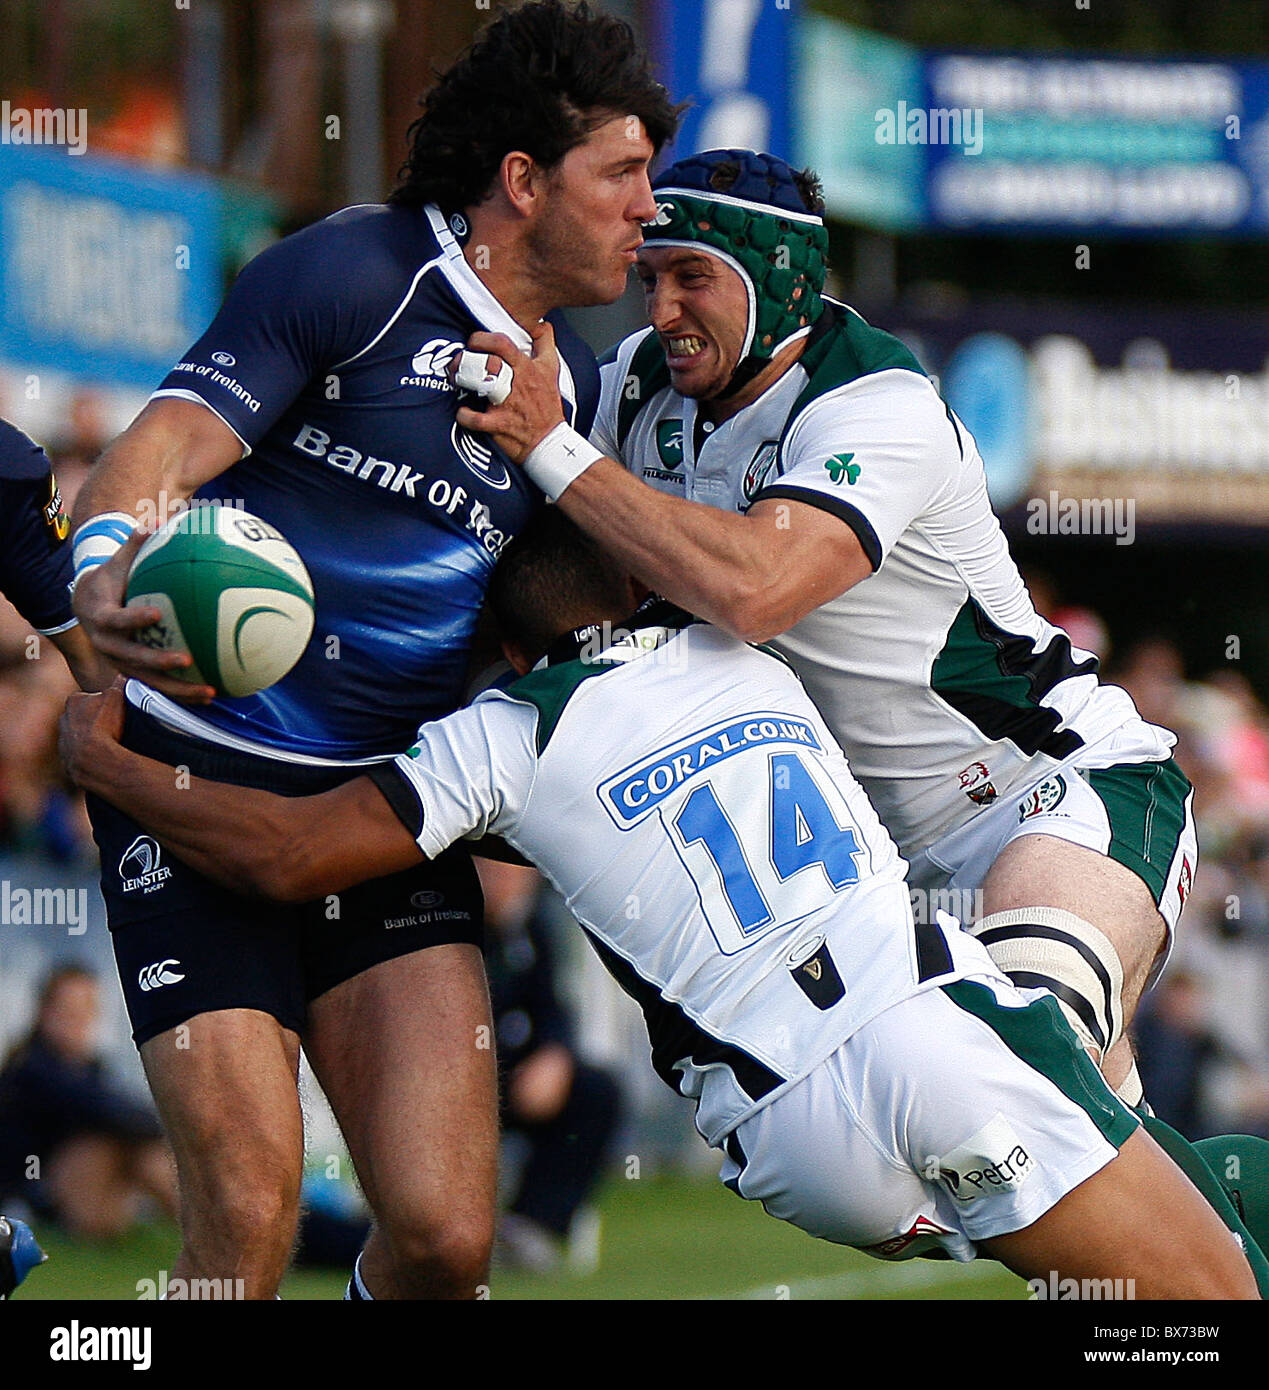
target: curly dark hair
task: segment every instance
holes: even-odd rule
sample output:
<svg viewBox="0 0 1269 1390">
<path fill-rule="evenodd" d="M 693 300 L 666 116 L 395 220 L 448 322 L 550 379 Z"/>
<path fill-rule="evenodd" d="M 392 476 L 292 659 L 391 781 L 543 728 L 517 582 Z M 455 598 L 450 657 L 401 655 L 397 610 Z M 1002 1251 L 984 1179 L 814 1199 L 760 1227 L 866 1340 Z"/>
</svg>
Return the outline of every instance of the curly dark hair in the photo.
<svg viewBox="0 0 1269 1390">
<path fill-rule="evenodd" d="M 628 23 L 592 10 L 585 0 L 575 5 L 559 0 L 533 0 L 501 14 L 438 80 L 423 99 L 424 113 L 409 126 L 410 152 L 389 202 L 410 207 L 434 201 L 448 214 L 484 201 L 506 153 L 522 149 L 544 168 L 551 168 L 613 114 L 638 116 L 657 151 L 674 135 L 682 108 L 673 106 L 665 89 L 655 80 Z"/>
</svg>

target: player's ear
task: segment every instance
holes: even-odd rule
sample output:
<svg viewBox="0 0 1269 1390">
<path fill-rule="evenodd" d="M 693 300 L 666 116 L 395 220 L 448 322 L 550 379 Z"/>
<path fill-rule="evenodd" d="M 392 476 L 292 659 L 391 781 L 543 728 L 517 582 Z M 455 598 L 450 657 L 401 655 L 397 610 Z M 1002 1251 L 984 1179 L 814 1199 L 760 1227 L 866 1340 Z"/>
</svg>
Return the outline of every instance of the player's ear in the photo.
<svg viewBox="0 0 1269 1390">
<path fill-rule="evenodd" d="M 533 667 L 534 661 L 530 659 L 519 645 L 510 639 L 504 638 L 501 643 L 503 654 L 518 675 L 526 675 Z"/>
<path fill-rule="evenodd" d="M 526 152 L 513 150 L 507 153 L 502 159 L 499 170 L 499 185 L 504 196 L 511 209 L 520 216 L 531 216 L 538 204 L 542 171 L 533 159 Z"/>
</svg>

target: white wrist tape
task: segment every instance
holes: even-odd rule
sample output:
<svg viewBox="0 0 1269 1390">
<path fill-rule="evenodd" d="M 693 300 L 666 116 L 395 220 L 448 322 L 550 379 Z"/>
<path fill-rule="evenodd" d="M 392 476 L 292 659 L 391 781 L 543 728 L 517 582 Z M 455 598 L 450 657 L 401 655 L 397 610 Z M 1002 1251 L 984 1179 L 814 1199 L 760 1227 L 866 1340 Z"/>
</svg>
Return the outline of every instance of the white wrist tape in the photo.
<svg viewBox="0 0 1269 1390">
<path fill-rule="evenodd" d="M 568 424 L 561 422 L 548 433 L 525 458 L 522 468 L 553 503 L 590 466 L 605 455 Z"/>
<path fill-rule="evenodd" d="M 76 531 L 72 551 L 74 580 L 78 581 L 84 571 L 108 561 L 127 541 L 138 525 L 136 517 L 120 512 L 110 512 L 93 517 Z"/>
<path fill-rule="evenodd" d="M 490 373 L 488 355 L 464 350 L 459 355 L 454 381 L 460 389 L 478 394 L 488 399 L 492 405 L 501 405 L 510 393 L 513 377 L 511 368 L 505 360 L 500 359 L 497 373 Z"/>
</svg>

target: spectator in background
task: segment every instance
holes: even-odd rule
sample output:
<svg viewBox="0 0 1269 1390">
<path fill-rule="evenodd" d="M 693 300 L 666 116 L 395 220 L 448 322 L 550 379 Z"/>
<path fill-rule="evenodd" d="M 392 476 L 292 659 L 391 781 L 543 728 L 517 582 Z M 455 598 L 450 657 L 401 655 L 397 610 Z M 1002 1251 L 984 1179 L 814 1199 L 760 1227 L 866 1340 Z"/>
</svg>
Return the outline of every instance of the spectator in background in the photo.
<svg viewBox="0 0 1269 1390">
<path fill-rule="evenodd" d="M 1200 981 L 1188 971 L 1174 969 L 1166 973 L 1157 988 L 1147 996 L 1134 1031 L 1138 1046 L 1138 1064 L 1147 1097 L 1158 1116 L 1191 1140 L 1207 1137 L 1214 1132 L 1208 1125 L 1203 1101 L 1205 1070 L 1226 1051 L 1207 1023 L 1206 1002 Z"/>
<path fill-rule="evenodd" d="M 81 966 L 64 964 L 51 970 L 40 991 L 36 1017 L 30 1032 L 13 1048 L 0 1071 L 0 1199 L 18 1199 L 58 1222 L 71 1236 L 107 1239 L 124 1233 L 136 1222 L 142 1198 L 150 1197 L 175 1220 L 177 1199 L 174 1167 L 156 1116 L 148 1107 L 135 1103 L 112 1085 L 97 1054 L 99 999 L 96 976 Z"/>
<path fill-rule="evenodd" d="M 581 1062 L 575 1052 L 572 1026 L 557 992 L 553 943 L 539 910 L 542 881 L 534 869 L 482 860 L 477 862 L 484 894 L 489 937 L 486 965 L 489 979 L 499 1065 L 501 1112 L 504 1132 L 520 1137 L 528 1150 L 514 1196 L 500 1225 L 496 1256 L 500 1265 L 545 1274 L 558 1267 L 573 1221 L 599 1177 L 608 1145 L 619 1119 L 619 1089 L 608 1072 Z"/>
</svg>

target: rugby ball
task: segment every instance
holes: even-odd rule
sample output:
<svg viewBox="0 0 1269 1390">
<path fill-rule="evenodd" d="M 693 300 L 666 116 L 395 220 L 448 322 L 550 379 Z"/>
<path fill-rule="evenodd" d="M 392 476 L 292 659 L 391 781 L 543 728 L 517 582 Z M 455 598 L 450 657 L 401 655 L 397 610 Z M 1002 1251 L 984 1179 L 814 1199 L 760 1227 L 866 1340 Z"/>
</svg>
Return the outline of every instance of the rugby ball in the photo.
<svg viewBox="0 0 1269 1390">
<path fill-rule="evenodd" d="M 142 545 L 130 570 L 124 604 L 155 607 L 163 614 L 159 622 L 139 632 L 137 640 L 155 649 L 189 653 L 194 664 L 169 674 L 191 683 L 211 685 L 221 694 L 240 698 L 274 685 L 294 667 L 311 638 L 314 624 L 314 594 L 308 571 L 297 552 L 273 526 L 245 510 L 220 504 L 196 504 L 169 521 Z"/>
</svg>

